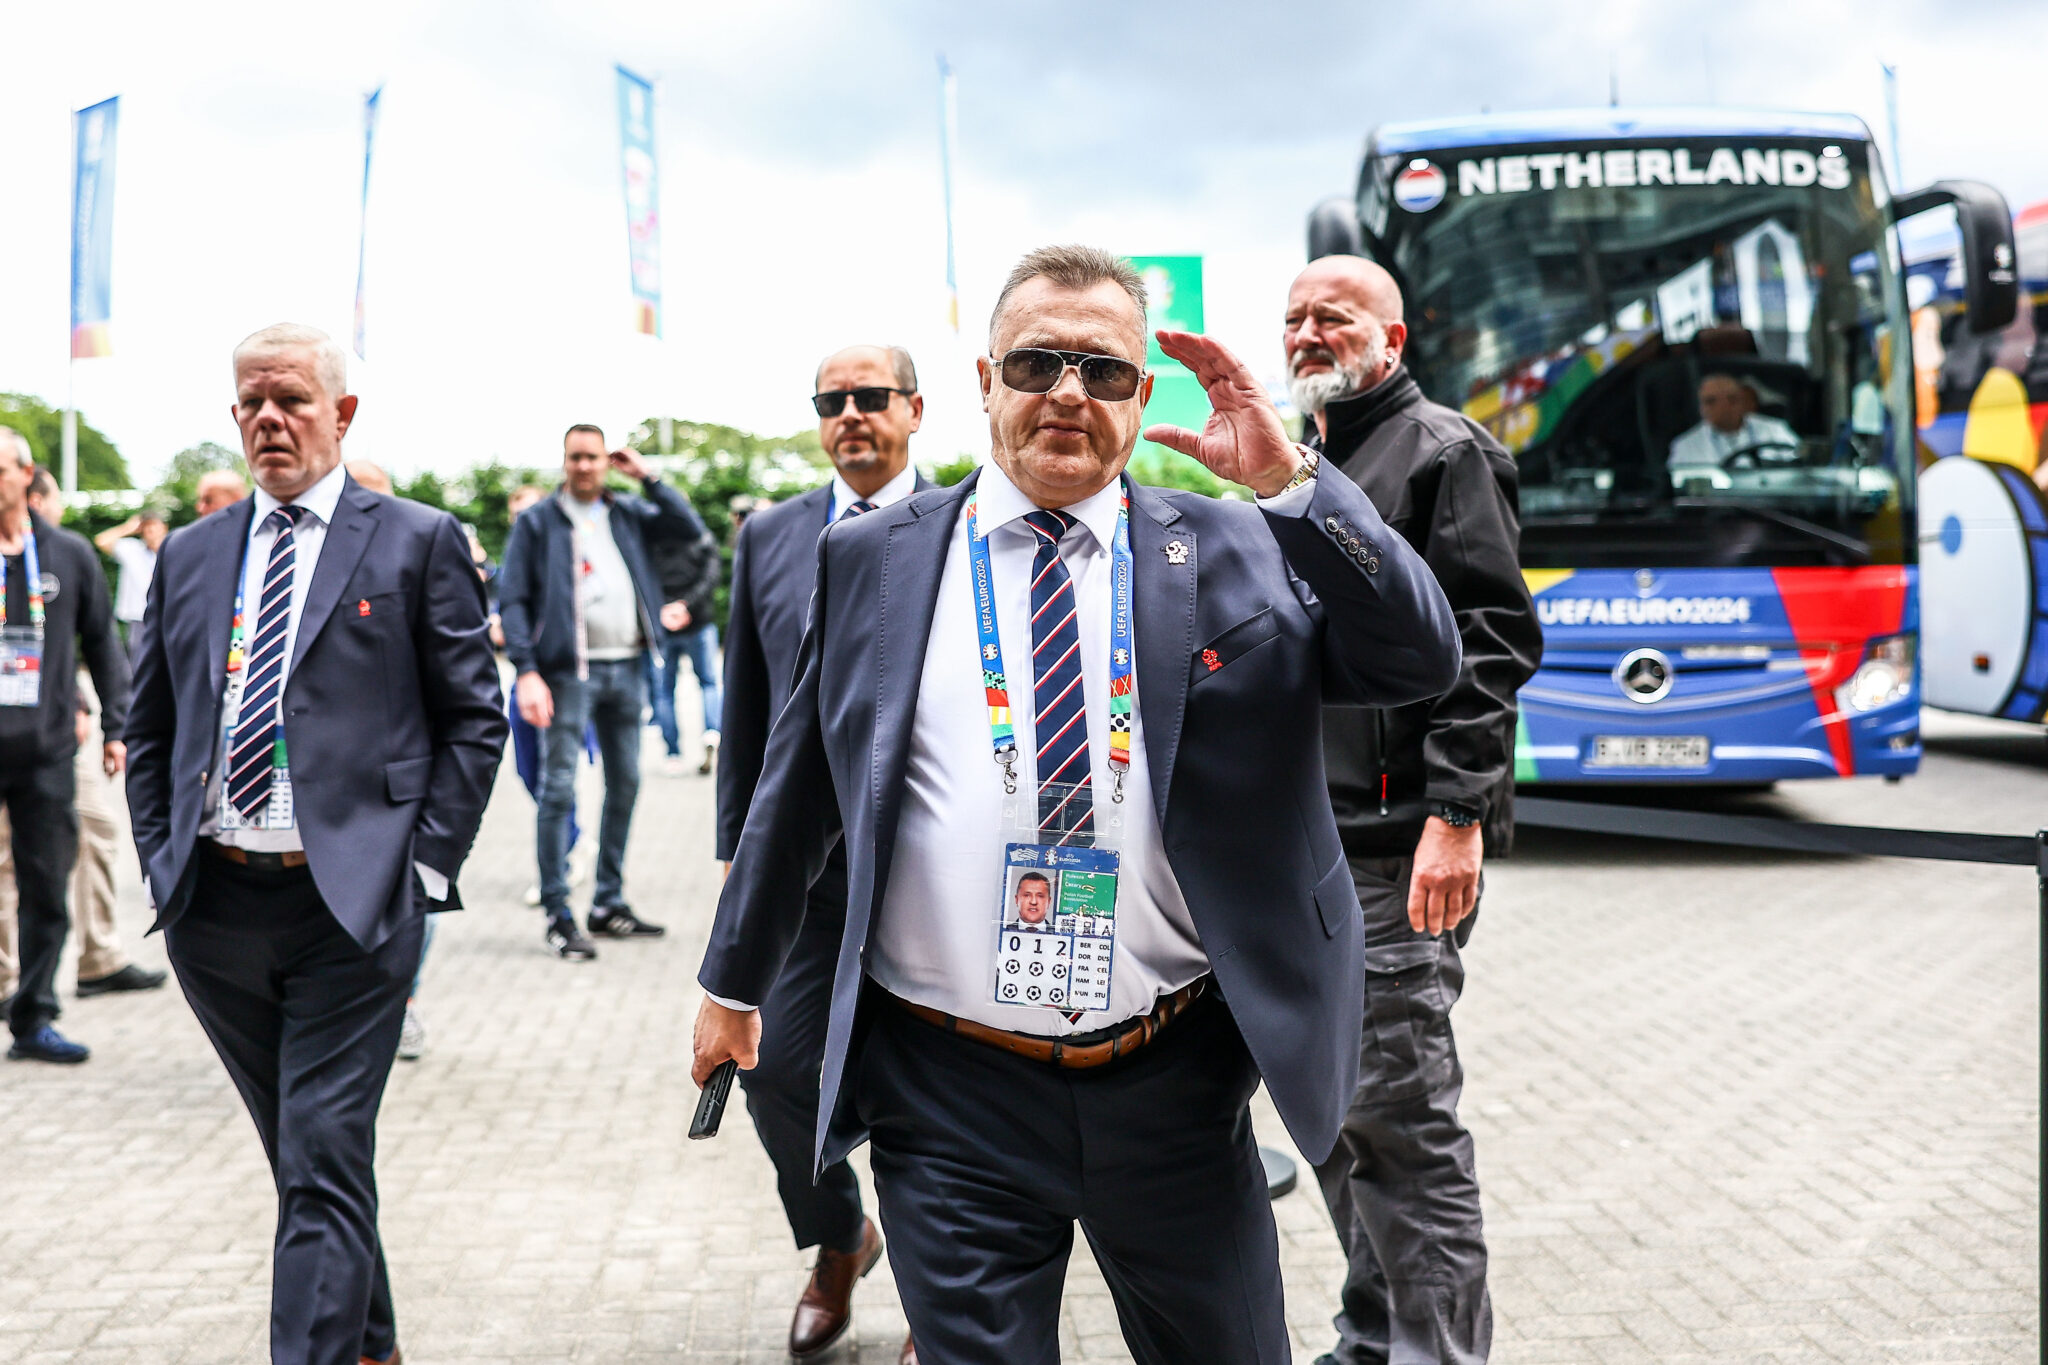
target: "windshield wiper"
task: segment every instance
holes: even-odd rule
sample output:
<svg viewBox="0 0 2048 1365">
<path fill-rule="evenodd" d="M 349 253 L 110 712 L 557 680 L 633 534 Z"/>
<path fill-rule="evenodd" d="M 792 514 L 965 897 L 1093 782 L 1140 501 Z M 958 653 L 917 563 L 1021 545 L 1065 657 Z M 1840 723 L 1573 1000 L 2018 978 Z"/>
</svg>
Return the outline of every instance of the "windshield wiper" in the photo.
<svg viewBox="0 0 2048 1365">
<path fill-rule="evenodd" d="M 1872 560 L 1869 546 L 1861 539 L 1766 505 L 1739 499 L 1711 498 L 1673 499 L 1676 506 L 1712 510 L 1728 510 L 1746 514 L 1756 519 L 1777 525 L 1809 539 L 1834 547 L 1850 557 L 1854 562 L 1866 564 Z"/>
</svg>

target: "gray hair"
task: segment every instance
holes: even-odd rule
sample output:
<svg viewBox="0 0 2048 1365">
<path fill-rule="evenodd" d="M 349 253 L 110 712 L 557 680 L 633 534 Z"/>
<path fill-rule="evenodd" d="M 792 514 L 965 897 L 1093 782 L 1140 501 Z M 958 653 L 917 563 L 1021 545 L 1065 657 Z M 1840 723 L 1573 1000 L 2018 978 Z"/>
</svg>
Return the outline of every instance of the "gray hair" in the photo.
<svg viewBox="0 0 2048 1365">
<path fill-rule="evenodd" d="M 989 333 L 991 344 L 1008 300 L 1017 289 L 1033 278 L 1044 277 L 1063 289 L 1084 290 L 1105 281 L 1116 283 L 1129 296 L 1139 313 L 1140 333 L 1144 333 L 1148 307 L 1147 293 L 1141 277 L 1128 260 L 1096 247 L 1074 244 L 1038 248 L 1026 254 L 1010 272 L 991 312 Z"/>
<path fill-rule="evenodd" d="M 16 455 L 17 465 L 28 466 L 34 464 L 34 451 L 24 434 L 10 427 L 0 425 L 0 448 L 11 443 Z"/>
<path fill-rule="evenodd" d="M 907 349 L 899 345 L 857 344 L 834 352 L 821 361 L 814 377 L 814 391 L 821 381 L 823 368 L 836 356 L 854 349 L 871 349 L 883 351 L 889 359 L 896 387 L 911 392 L 917 392 L 917 378 L 913 360 Z"/>
<path fill-rule="evenodd" d="M 237 380 L 244 360 L 268 357 L 284 351 L 304 349 L 313 352 L 315 373 L 329 396 L 337 399 L 347 394 L 347 360 L 345 351 L 325 332 L 303 324 L 280 323 L 262 329 L 247 337 L 233 350 L 232 363 Z"/>
</svg>

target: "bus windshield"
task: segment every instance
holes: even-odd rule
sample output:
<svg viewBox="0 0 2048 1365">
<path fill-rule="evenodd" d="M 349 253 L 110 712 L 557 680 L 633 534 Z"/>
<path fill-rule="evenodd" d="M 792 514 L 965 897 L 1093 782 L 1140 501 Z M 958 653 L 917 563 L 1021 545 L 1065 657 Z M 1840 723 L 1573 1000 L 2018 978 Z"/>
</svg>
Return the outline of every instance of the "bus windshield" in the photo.
<svg viewBox="0 0 2048 1365">
<path fill-rule="evenodd" d="M 1912 381 L 1902 322 L 1905 312 L 1881 195 L 1863 143 L 1794 139 L 1741 146 L 1681 139 L 1665 143 L 1588 142 L 1450 151 L 1427 158 L 1383 157 L 1362 186 L 1361 216 L 1407 296 L 1408 366 L 1426 393 L 1484 423 L 1516 458 L 1521 473 L 1522 561 L 1527 568 L 1805 566 L 1909 563 L 1914 558 Z"/>
</svg>

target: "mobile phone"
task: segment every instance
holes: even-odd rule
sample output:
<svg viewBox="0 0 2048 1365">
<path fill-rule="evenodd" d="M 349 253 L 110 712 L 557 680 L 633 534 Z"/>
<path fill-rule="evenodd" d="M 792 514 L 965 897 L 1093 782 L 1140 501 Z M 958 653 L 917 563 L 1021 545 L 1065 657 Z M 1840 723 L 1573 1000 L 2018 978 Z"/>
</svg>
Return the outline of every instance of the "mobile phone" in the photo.
<svg viewBox="0 0 2048 1365">
<path fill-rule="evenodd" d="M 698 1140 L 714 1137 L 718 1132 L 737 1069 L 736 1061 L 728 1060 L 715 1067 L 703 1089 L 688 1134 L 689 1139 Z"/>
</svg>

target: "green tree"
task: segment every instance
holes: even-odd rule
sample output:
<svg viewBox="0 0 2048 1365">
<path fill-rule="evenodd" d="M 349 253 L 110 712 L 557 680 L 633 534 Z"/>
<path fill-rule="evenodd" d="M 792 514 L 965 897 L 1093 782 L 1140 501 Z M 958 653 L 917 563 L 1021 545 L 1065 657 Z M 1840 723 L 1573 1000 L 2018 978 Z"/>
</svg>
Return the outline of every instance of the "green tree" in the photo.
<svg viewBox="0 0 2048 1365">
<path fill-rule="evenodd" d="M 784 437 L 764 437 L 729 426 L 676 419 L 672 423 L 674 450 L 669 456 L 659 456 L 658 421 L 652 417 L 629 433 L 628 444 L 641 454 L 657 458 L 660 466 L 688 497 L 720 544 L 726 570 L 716 595 L 715 616 L 722 629 L 726 621 L 732 547 L 732 503 L 739 497 L 752 497 L 780 501 L 829 481 L 833 469 L 812 429 Z"/>
<path fill-rule="evenodd" d="M 214 442 L 205 441 L 186 448 L 172 457 L 164 475 L 148 501 L 167 517 L 167 524 L 174 528 L 194 520 L 198 481 L 205 474 L 221 470 L 233 472 L 247 484 L 249 476 L 245 461 L 239 453 Z"/>
<path fill-rule="evenodd" d="M 36 397 L 24 394 L 0 392 L 0 424 L 13 428 L 29 441 L 37 464 L 46 466 L 61 477 L 62 437 L 62 413 Z M 132 486 L 127 464 L 112 442 L 80 416 L 77 423 L 78 481 L 81 490 L 125 489 Z"/>
</svg>

